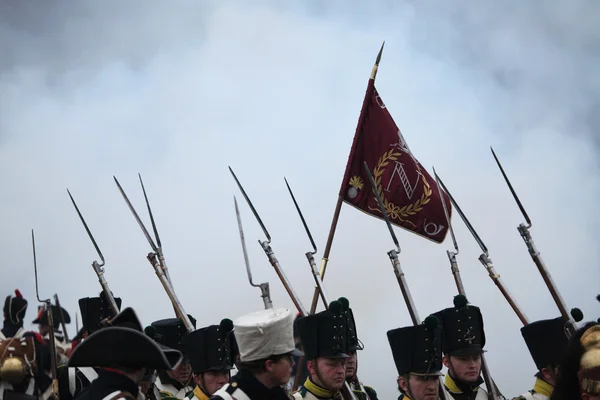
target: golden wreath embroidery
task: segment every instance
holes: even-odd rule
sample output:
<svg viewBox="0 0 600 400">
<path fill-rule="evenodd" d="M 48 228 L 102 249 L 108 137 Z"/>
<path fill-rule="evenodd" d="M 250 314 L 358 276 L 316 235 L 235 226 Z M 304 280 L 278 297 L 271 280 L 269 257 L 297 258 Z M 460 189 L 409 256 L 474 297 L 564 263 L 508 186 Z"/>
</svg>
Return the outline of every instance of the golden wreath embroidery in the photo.
<svg viewBox="0 0 600 400">
<path fill-rule="evenodd" d="M 424 206 L 430 202 L 431 198 L 432 190 L 424 174 L 420 174 L 423 182 L 423 193 L 421 197 L 411 204 L 400 207 L 392 203 L 385 198 L 381 183 L 383 173 L 391 161 L 397 161 L 398 157 L 403 153 L 399 152 L 394 152 L 393 148 L 380 157 L 377 165 L 373 172 L 375 184 L 378 192 L 385 206 L 386 212 L 391 219 L 396 219 L 409 224 L 416 228 L 416 225 L 410 221 L 404 219 L 404 218 L 415 215 L 419 212 L 422 211 Z M 416 164 L 419 172 L 421 172 L 420 164 Z M 368 208 L 372 210 L 379 210 L 379 208 Z"/>
</svg>

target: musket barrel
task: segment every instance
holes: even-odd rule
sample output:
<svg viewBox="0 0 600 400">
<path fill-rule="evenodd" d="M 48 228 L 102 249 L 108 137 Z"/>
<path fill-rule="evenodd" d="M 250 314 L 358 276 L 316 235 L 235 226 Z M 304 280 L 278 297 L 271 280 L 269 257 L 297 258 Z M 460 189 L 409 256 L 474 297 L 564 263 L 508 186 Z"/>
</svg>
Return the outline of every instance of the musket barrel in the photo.
<svg viewBox="0 0 600 400">
<path fill-rule="evenodd" d="M 103 273 L 102 268 L 95 260 L 92 265 L 98 277 L 99 282 L 102 288 L 114 317 L 119 313 L 119 308 L 117 304 L 106 280 Z"/>
<path fill-rule="evenodd" d="M 419 317 L 411 294 L 399 261 L 398 254 L 396 250 L 392 250 L 387 253 L 391 262 L 399 285 L 404 299 L 406 303 L 413 325 L 418 325 L 422 322 Z"/>
<path fill-rule="evenodd" d="M 297 309 L 303 316 L 307 315 L 307 311 L 301 302 L 299 297 L 291 285 L 288 279 L 275 256 L 273 251 L 271 247 L 267 241 L 261 242 L 259 239 L 259 243 L 268 257 L 269 261 L 274 268 L 277 274 Z"/>
<path fill-rule="evenodd" d="M 530 254 L 550 292 L 558 308 L 561 315 L 567 326 L 569 337 L 574 334 L 577 328 L 567 309 L 566 305 L 541 257 L 540 253 L 537 249 L 527 226 L 521 223 L 518 228 L 518 229 L 528 249 Z"/>
<path fill-rule="evenodd" d="M 48 323 L 50 327 L 49 332 L 50 345 L 49 347 L 51 359 L 51 374 L 53 390 L 53 395 L 55 400 L 59 400 L 59 388 L 58 381 L 57 362 L 56 341 L 53 328 L 54 324 L 53 320 L 52 309 L 49 301 L 45 304 Z"/>
<path fill-rule="evenodd" d="M 511 295 L 505 287 L 501 280 L 499 275 L 495 272 L 494 266 L 490 258 L 484 253 L 480 255 L 479 259 L 482 264 L 488 271 L 489 275 L 507 301 L 522 323 L 526 325 L 529 323 L 527 318 Z"/>
</svg>

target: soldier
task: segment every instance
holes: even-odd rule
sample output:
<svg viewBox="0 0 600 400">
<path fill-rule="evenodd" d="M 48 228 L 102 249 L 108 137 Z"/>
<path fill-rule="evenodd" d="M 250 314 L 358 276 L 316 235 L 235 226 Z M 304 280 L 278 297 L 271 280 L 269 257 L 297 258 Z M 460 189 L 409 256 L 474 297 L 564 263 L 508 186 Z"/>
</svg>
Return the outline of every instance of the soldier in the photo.
<svg viewBox="0 0 600 400">
<path fill-rule="evenodd" d="M 439 396 L 440 379 L 442 366 L 442 333 L 438 319 L 434 316 L 428 316 L 422 325 L 404 327 L 391 330 L 386 332 L 398 373 L 398 388 L 401 393 L 399 400 L 437 400 Z"/>
<path fill-rule="evenodd" d="M 67 311 L 63 308 L 55 305 L 51 305 L 53 321 L 53 328 L 57 353 L 60 357 L 60 361 L 59 364 L 65 364 L 68 360 L 67 353 L 70 352 L 71 345 L 65 341 L 64 333 L 59 329 L 64 316 L 64 323 L 68 325 L 71 321 L 70 316 Z M 40 306 L 38 309 L 38 314 L 35 320 L 32 321 L 33 324 L 38 324 L 38 331 L 47 343 L 49 340 L 49 335 L 50 327 L 48 323 L 48 318 L 44 306 Z"/>
<path fill-rule="evenodd" d="M 187 335 L 183 342 L 184 353 L 189 358 L 193 373 L 196 386 L 192 392 L 187 395 L 189 399 L 207 400 L 218 390 L 229 382 L 231 377 L 231 369 L 233 369 L 234 359 L 236 355 L 234 345 L 233 322 L 229 319 L 223 319 L 219 325 L 213 325 L 196 330 Z"/>
<path fill-rule="evenodd" d="M 27 309 L 28 303 L 23 297 L 18 288 L 15 292 L 15 296 L 7 296 L 5 300 L 3 311 L 4 311 L 4 320 L 0 338 L 4 339 L 5 338 L 15 337 L 23 328 L 24 317 Z"/>
<path fill-rule="evenodd" d="M 585 331 L 580 340 L 581 347 L 583 351 L 579 364 L 578 377 L 582 400 L 596 400 L 600 399 L 600 325 L 596 324 Z"/>
<path fill-rule="evenodd" d="M 184 352 L 184 358 L 178 367 L 172 370 L 161 370 L 157 371 L 158 376 L 155 383 L 155 388 L 158 392 L 161 398 L 170 398 L 183 399 L 194 390 L 192 379 L 191 368 L 188 360 Z M 188 331 L 180 318 L 169 318 L 153 322 L 150 326 L 145 329 L 146 334 L 152 338 L 158 343 L 167 347 L 182 351 L 182 342 L 188 333 Z M 187 315 L 195 328 L 196 321 L 192 316 Z"/>
<path fill-rule="evenodd" d="M 296 400 L 305 399 L 315 400 L 320 399 L 336 399 L 341 398 L 340 390 L 346 382 L 346 361 L 349 357 L 347 353 L 347 320 L 342 308 L 342 303 L 336 300 L 330 303 L 328 310 L 301 318 L 298 322 L 298 329 L 306 359 L 309 376 L 304 383 L 293 396 Z"/>
<path fill-rule="evenodd" d="M 363 350 L 364 347 L 359 339 L 358 340 L 356 325 L 352 310 L 349 306 L 348 298 L 342 297 L 338 300 L 342 303 L 342 311 L 345 316 L 348 330 L 347 333 L 347 338 L 348 342 L 347 347 L 348 358 L 346 362 L 346 380 L 357 397 L 361 400 L 366 400 L 367 396 L 371 400 L 377 400 L 377 394 L 375 390 L 368 386 L 362 386 L 357 377 L 358 364 L 357 355 L 357 350 Z"/>
<path fill-rule="evenodd" d="M 565 323 L 561 317 L 553 319 L 536 321 L 521 328 L 521 332 L 538 370 L 536 374 L 536 380 L 533 389 L 522 395 L 514 399 L 519 400 L 548 399 L 551 395 L 555 385 L 559 373 L 558 368 L 562 355 L 566 348 L 568 343 L 567 337 L 565 333 Z"/>
<path fill-rule="evenodd" d="M 22 399 L 36 399 L 50 387 L 51 381 L 47 373 L 50 369 L 50 353 L 41 336 L 37 333 L 24 330 L 23 323 L 28 303 L 23 297 L 19 290 L 15 290 L 15 295 L 6 297 L 4 305 L 4 322 L 0 337 L 0 399 L 7 397 Z"/>
<path fill-rule="evenodd" d="M 468 304 L 466 297 L 458 294 L 454 299 L 454 307 L 445 309 L 434 314 L 440 320 L 442 329 L 442 339 L 443 363 L 448 369 L 444 384 L 451 397 L 457 400 L 488 399 L 487 392 L 479 386 L 484 382 L 481 376 L 482 355 L 486 339 L 483 324 L 483 319 L 479 308 Z"/>
<path fill-rule="evenodd" d="M 112 400 L 125 399 L 144 400 L 138 386 L 148 369 L 170 370 L 176 367 L 182 360 L 181 352 L 161 346 L 154 341 L 143 332 L 141 324 L 132 308 L 126 308 L 112 321 L 112 325 L 99 330 L 88 337 L 74 350 L 69 361 L 69 367 L 100 367 L 99 376 L 76 399 L 81 400 Z"/>
<path fill-rule="evenodd" d="M 111 310 L 103 290 L 98 297 L 86 297 L 78 300 L 79 307 L 82 319 L 82 327 L 80 331 L 72 340 L 72 350 L 87 337 L 105 326 L 106 321 L 110 320 L 113 312 Z M 77 396 L 84 389 L 90 385 L 98 376 L 98 368 L 90 367 L 68 367 L 64 365 L 58 368 L 59 390 L 60 400 L 70 400 Z M 121 298 L 115 298 L 116 305 L 120 309 L 122 302 Z"/>
<path fill-rule="evenodd" d="M 231 378 L 231 383 L 224 386 L 211 397 L 212 400 L 290 400 L 283 386 L 289 382 L 293 365 L 292 357 L 304 355 L 296 348 L 293 335 L 293 325 L 294 315 L 290 310 L 282 308 L 263 310 L 245 315 L 233 321 L 235 338 L 239 352 L 237 364 L 239 372 Z"/>
</svg>

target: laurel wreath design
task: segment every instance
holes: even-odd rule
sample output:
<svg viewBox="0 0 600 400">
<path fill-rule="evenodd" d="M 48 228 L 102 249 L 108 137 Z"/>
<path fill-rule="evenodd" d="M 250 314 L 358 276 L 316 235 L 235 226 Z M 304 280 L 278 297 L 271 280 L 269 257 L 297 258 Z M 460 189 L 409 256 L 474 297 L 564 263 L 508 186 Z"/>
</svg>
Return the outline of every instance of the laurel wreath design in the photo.
<svg viewBox="0 0 600 400">
<path fill-rule="evenodd" d="M 391 161 L 396 161 L 401 154 L 401 152 L 394 152 L 393 148 L 380 157 L 377 165 L 373 172 L 375 184 L 378 192 L 382 200 L 387 213 L 390 218 L 399 220 L 411 224 L 414 228 L 416 225 L 410 221 L 405 220 L 404 218 L 415 215 L 419 212 L 422 211 L 424 206 L 430 202 L 431 198 L 432 190 L 429 183 L 421 172 L 424 188 L 422 196 L 417 200 L 414 203 L 400 207 L 392 203 L 385 198 L 381 183 L 383 173 Z M 420 167 L 417 163 L 417 167 L 420 172 Z"/>
</svg>

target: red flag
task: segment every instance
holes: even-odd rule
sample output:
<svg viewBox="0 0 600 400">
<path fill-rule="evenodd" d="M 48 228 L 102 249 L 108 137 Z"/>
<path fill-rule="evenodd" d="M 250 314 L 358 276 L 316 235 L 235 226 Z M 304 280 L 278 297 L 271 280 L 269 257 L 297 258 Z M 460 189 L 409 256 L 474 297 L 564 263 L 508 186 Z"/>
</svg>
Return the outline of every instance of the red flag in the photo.
<svg viewBox="0 0 600 400">
<path fill-rule="evenodd" d="M 412 153 L 375 87 L 373 78 L 369 82 L 340 193 L 343 201 L 377 218 L 382 218 L 380 208 L 372 190 L 364 166 L 365 161 L 371 171 L 386 210 L 392 224 L 438 243 L 442 243 L 448 231 L 448 226 L 436 180 L 429 174 Z M 450 216 L 452 209 L 448 196 L 444 193 L 445 201 Z"/>
</svg>

